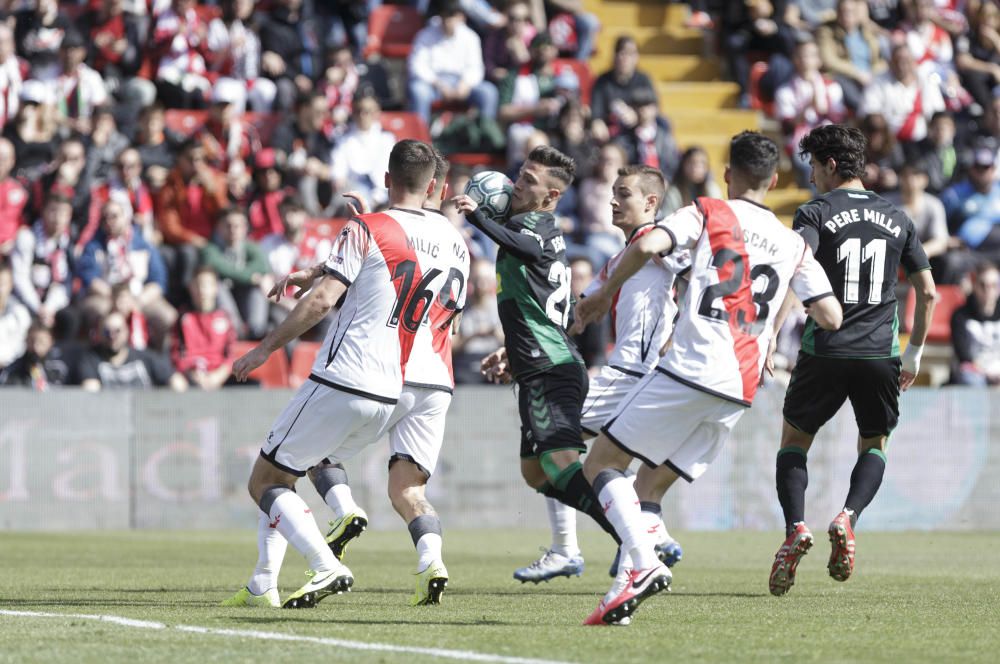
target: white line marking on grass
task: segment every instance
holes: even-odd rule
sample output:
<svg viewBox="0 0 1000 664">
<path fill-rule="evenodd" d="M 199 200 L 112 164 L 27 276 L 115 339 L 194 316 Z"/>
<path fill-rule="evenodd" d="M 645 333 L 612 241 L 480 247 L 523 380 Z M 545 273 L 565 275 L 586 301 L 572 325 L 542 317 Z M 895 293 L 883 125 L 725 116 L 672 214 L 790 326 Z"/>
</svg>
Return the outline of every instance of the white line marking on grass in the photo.
<svg viewBox="0 0 1000 664">
<path fill-rule="evenodd" d="M 178 625 L 171 627 L 159 622 L 138 620 L 113 615 L 73 614 L 27 611 L 0 610 L 0 615 L 16 617 L 78 619 L 112 623 L 127 627 L 158 630 L 169 629 L 191 633 L 249 638 L 272 641 L 286 641 L 318 644 L 356 650 L 414 654 L 440 658 L 482 662 L 494 662 L 500 664 L 570 664 L 566 662 L 508 656 L 468 651 L 408 646 L 289 634 L 285 633 L 251 630 L 223 629 L 186 625 Z"/>
</svg>

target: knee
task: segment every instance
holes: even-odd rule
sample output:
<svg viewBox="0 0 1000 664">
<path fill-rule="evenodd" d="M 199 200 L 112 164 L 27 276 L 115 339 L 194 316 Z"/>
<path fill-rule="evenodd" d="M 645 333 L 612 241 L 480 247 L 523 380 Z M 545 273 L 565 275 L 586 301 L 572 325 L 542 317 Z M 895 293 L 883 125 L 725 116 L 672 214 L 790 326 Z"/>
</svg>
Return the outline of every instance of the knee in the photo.
<svg viewBox="0 0 1000 664">
<path fill-rule="evenodd" d="M 532 488 L 537 490 L 542 488 L 546 484 L 548 480 L 545 473 L 539 463 L 535 459 L 529 460 L 522 460 L 521 467 L 521 474 L 526 483 Z"/>
</svg>

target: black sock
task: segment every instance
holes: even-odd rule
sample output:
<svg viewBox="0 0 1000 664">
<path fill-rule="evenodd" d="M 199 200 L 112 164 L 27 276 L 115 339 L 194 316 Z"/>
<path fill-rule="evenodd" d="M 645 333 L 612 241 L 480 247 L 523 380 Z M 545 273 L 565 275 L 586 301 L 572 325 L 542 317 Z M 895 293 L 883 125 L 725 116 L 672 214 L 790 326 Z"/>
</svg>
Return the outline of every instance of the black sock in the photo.
<svg viewBox="0 0 1000 664">
<path fill-rule="evenodd" d="M 659 517 L 662 516 L 662 509 L 660 503 L 655 502 L 651 501 L 640 501 L 640 507 L 642 512 L 646 512 L 654 514 Z"/>
<path fill-rule="evenodd" d="M 791 533 L 795 523 L 804 521 L 805 492 L 808 484 L 807 459 L 805 451 L 797 447 L 789 447 L 779 450 L 776 461 L 776 484 L 778 496 L 784 515 L 786 528 L 786 535 Z"/>
<path fill-rule="evenodd" d="M 611 523 L 607 519 L 591 487 L 580 469 L 564 482 L 565 490 L 548 483 L 540 490 L 542 494 L 560 501 L 564 504 L 587 514 L 620 545 L 621 540 Z"/>
<path fill-rule="evenodd" d="M 853 511 L 851 518 L 852 529 L 863 510 L 870 504 L 877 492 L 882 481 L 886 465 L 885 455 L 881 450 L 870 449 L 860 455 L 852 472 L 849 491 L 845 503 L 845 508 Z"/>
</svg>

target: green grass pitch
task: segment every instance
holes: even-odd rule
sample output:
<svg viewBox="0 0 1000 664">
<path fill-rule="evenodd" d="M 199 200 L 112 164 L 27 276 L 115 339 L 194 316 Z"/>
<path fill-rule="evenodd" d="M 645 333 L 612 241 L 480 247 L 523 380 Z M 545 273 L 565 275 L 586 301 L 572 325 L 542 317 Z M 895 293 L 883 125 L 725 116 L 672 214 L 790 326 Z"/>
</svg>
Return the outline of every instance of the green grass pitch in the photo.
<svg viewBox="0 0 1000 664">
<path fill-rule="evenodd" d="M 606 570 L 613 552 L 600 533 L 581 534 L 588 567 L 583 577 L 525 586 L 510 578 L 514 568 L 531 560 L 548 537 L 538 531 L 445 531 L 445 558 L 452 579 L 441 606 L 411 608 L 413 550 L 404 528 L 395 531 L 369 532 L 348 548 L 346 561 L 356 576 L 355 592 L 327 599 L 314 610 L 223 609 L 216 604 L 244 584 L 256 558 L 254 532 L 156 532 L 40 534 L 3 533 L 0 545 L 0 610 L 116 616 L 165 624 L 164 629 L 145 629 L 87 619 L 0 615 L 0 662 L 424 662 L 436 659 L 430 654 L 345 649 L 330 644 L 181 631 L 177 625 L 255 631 L 568 662 L 778 662 L 997 662 L 1000 651 L 1000 533 L 858 533 L 858 563 L 854 577 L 842 585 L 825 575 L 828 549 L 823 532 L 799 569 L 798 582 L 786 598 L 773 598 L 767 592 L 767 577 L 779 533 L 677 533 L 685 549 L 684 559 L 675 569 L 673 592 L 649 599 L 628 628 L 586 628 L 580 624 L 610 585 Z M 304 581 L 302 558 L 290 547 L 280 581 L 283 596 Z"/>
</svg>

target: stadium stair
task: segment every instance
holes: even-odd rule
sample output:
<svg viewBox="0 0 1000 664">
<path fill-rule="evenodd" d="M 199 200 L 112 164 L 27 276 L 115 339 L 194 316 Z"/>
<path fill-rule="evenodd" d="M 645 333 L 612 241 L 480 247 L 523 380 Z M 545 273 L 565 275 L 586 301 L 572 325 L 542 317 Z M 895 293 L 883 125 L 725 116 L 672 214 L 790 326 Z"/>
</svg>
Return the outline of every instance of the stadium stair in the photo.
<svg viewBox="0 0 1000 664">
<path fill-rule="evenodd" d="M 730 136 L 745 129 L 762 131 L 781 143 L 780 127 L 757 110 L 738 109 L 738 85 L 722 79 L 723 63 L 716 51 L 713 34 L 684 26 L 690 9 L 683 3 L 667 3 L 662 0 L 584 0 L 585 9 L 599 17 L 602 27 L 597 42 L 597 51 L 589 63 L 595 77 L 612 68 L 614 43 L 620 35 L 629 34 L 636 39 L 640 52 L 639 67 L 652 77 L 660 95 L 662 111 L 672 124 L 676 139 L 682 150 L 695 145 L 702 146 L 708 154 L 714 178 L 725 189 L 723 177 Z M 811 198 L 810 191 L 798 188 L 790 171 L 790 164 L 785 163 L 776 189 L 766 201 L 783 222 L 790 225 L 795 208 Z"/>
</svg>

